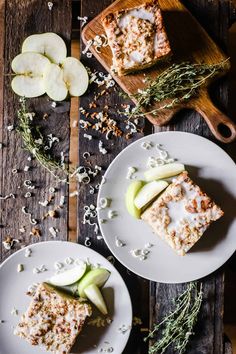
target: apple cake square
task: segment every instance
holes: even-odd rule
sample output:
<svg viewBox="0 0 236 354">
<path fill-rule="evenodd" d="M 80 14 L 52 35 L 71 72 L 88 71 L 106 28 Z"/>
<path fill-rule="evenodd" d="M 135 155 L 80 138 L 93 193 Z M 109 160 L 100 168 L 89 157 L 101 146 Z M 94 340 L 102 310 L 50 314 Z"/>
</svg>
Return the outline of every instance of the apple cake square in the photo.
<svg viewBox="0 0 236 354">
<path fill-rule="evenodd" d="M 138 7 L 123 10 L 107 14 L 102 21 L 108 40 L 109 45 L 111 49 L 113 57 L 113 69 L 120 76 L 125 75 L 131 72 L 149 67 L 161 60 L 168 58 L 171 54 L 170 44 L 167 36 L 163 22 L 162 14 L 157 0 L 153 0 Z"/>
<path fill-rule="evenodd" d="M 28 341 L 32 345 L 39 346 L 47 351 L 60 354 L 65 354 L 69 353 L 78 335 L 81 331 L 85 321 L 86 317 L 91 315 L 91 308 L 89 304 L 79 301 L 56 290 L 47 283 L 41 283 L 38 287 L 26 312 L 22 315 L 21 319 L 14 332 L 14 334 Z"/>
<path fill-rule="evenodd" d="M 146 221 L 152 228 L 154 232 L 163 240 L 168 243 L 171 248 L 179 255 L 185 255 L 196 242 L 201 238 L 203 234 L 212 222 L 217 220 L 224 214 L 220 207 L 215 204 L 208 195 L 201 190 L 199 186 L 194 183 L 189 177 L 187 172 L 185 170 L 176 178 L 173 181 L 167 188 L 152 204 L 141 216 L 142 220 Z"/>
</svg>

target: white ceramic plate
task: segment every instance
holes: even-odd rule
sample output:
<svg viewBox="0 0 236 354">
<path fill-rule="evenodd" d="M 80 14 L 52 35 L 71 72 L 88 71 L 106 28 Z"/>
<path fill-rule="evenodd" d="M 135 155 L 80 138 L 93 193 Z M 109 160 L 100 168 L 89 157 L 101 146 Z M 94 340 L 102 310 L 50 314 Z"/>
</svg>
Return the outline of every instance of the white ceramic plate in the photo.
<svg viewBox="0 0 236 354">
<path fill-rule="evenodd" d="M 93 354 L 98 353 L 99 349 L 111 347 L 114 349 L 112 353 L 120 354 L 124 349 L 130 333 L 130 330 L 123 334 L 118 331 L 121 325 L 131 326 L 132 320 L 132 309 L 130 297 L 124 281 L 111 263 L 105 258 L 96 252 L 84 246 L 68 242 L 57 241 L 39 243 L 31 246 L 32 254 L 29 258 L 25 258 L 25 249 L 20 250 L 8 258 L 0 267 L 0 319 L 5 321 L 0 326 L 0 354 L 42 354 L 46 352 L 34 346 L 32 346 L 22 339 L 13 334 L 13 329 L 19 321 L 20 316 L 28 307 L 30 298 L 25 294 L 30 284 L 37 282 L 43 282 L 55 273 L 54 264 L 57 261 L 63 262 L 66 257 L 71 257 L 76 260 L 77 259 L 89 260 L 93 264 L 99 264 L 111 271 L 111 275 L 103 290 L 106 301 L 108 305 L 109 315 L 113 319 L 112 323 L 104 328 L 98 328 L 87 325 L 83 330 L 79 336 L 78 344 L 73 347 L 73 353 Z M 32 269 L 43 264 L 45 264 L 47 271 L 39 274 L 33 274 Z M 19 263 L 23 264 L 25 269 L 22 273 L 17 273 L 17 266 Z M 19 316 L 11 315 L 11 311 L 14 306 L 19 312 Z M 74 267 L 71 264 L 67 268 Z"/>
<path fill-rule="evenodd" d="M 135 273 L 143 277 L 154 281 L 166 283 L 180 283 L 195 280 L 210 274 L 226 262 L 236 249 L 236 198 L 236 166 L 232 159 L 219 147 L 210 141 L 194 134 L 179 132 L 163 132 L 147 136 L 131 144 L 118 155 L 111 164 L 105 174 L 106 183 L 101 186 L 98 196 L 98 201 L 104 196 L 112 199 L 110 209 L 117 211 L 118 216 L 110 221 L 107 216 L 108 209 L 99 209 L 98 214 L 100 227 L 105 240 L 112 253 L 128 268 Z M 225 213 L 221 219 L 211 225 L 202 238 L 185 257 L 177 256 L 172 249 L 156 235 L 152 233 L 150 226 L 141 220 L 137 220 L 128 214 L 125 207 L 124 197 L 128 186 L 131 181 L 126 179 L 128 165 L 138 169 L 134 176 L 138 179 L 144 179 L 143 172 L 147 169 L 146 164 L 149 156 L 158 157 L 158 150 L 154 147 L 149 150 L 145 150 L 140 146 L 144 141 L 159 144 L 168 151 L 170 156 L 185 164 L 190 176 L 205 191 L 221 206 Z M 142 261 L 131 256 L 130 249 L 142 249 L 149 242 L 154 245 L 146 260 Z M 127 245 L 123 247 L 116 247 L 116 236 Z M 101 223 L 100 219 L 107 219 L 107 223 Z"/>
</svg>

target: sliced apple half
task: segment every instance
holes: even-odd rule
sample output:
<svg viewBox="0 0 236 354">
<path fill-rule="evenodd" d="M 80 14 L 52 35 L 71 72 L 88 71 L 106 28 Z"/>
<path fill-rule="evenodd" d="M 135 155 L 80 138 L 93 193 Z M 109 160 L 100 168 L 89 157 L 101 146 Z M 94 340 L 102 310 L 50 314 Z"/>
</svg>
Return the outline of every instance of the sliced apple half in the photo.
<svg viewBox="0 0 236 354">
<path fill-rule="evenodd" d="M 85 273 L 86 269 L 86 265 L 85 263 L 81 263 L 81 264 L 77 266 L 62 273 L 57 274 L 53 276 L 49 279 L 50 284 L 54 285 L 55 286 L 65 286 L 73 284 L 80 280 Z"/>
<path fill-rule="evenodd" d="M 107 307 L 105 301 L 101 292 L 97 285 L 93 284 L 90 285 L 84 289 L 84 291 L 87 297 L 98 309 L 103 315 L 107 315 L 108 313 Z"/>
<path fill-rule="evenodd" d="M 68 90 L 66 85 L 63 79 L 63 70 L 56 64 L 50 63 L 46 66 L 44 76 L 44 83 L 45 91 L 50 98 L 55 101 L 61 101 L 65 100 L 68 94 Z"/>
<path fill-rule="evenodd" d="M 144 173 L 144 175 L 147 181 L 151 181 L 166 178 L 171 177 L 179 174 L 185 170 L 185 166 L 183 164 L 179 163 L 171 163 L 164 165 L 155 167 L 150 169 Z"/>
<path fill-rule="evenodd" d="M 63 72 L 63 77 L 66 84 L 69 92 L 71 96 L 79 96 L 83 95 L 86 91 L 88 87 L 89 81 L 89 79 L 87 71 L 84 66 L 78 59 L 71 57 L 67 57 L 62 64 Z"/>
<path fill-rule="evenodd" d="M 137 208 L 140 209 L 147 205 L 150 202 L 168 186 L 168 183 L 165 181 L 152 181 L 143 186 L 138 193 L 135 199 L 134 198 L 134 203 Z"/>
<path fill-rule="evenodd" d="M 55 33 L 51 32 L 47 32 L 49 33 L 35 34 L 28 37 L 27 37 L 23 43 L 22 48 L 22 53 L 27 52 L 35 52 L 40 53 L 44 55 L 49 58 L 52 62 L 58 64 L 62 63 L 65 59 L 67 55 L 67 49 L 64 41 L 60 36 Z"/>
<path fill-rule="evenodd" d="M 23 53 L 16 56 L 11 63 L 12 69 L 16 75 L 13 79 L 11 83 L 12 88 L 15 93 L 21 96 L 24 96 L 28 98 L 37 97 L 43 95 L 45 91 L 43 76 L 46 66 L 50 64 L 50 60 L 41 54 L 28 52 L 29 53 Z"/>
<path fill-rule="evenodd" d="M 134 201 L 138 193 L 143 186 L 143 181 L 133 181 L 129 186 L 126 193 L 125 198 L 125 202 L 127 210 L 131 216 L 135 217 L 136 218 L 140 218 L 141 210 L 137 208 L 135 204 L 134 205 Z"/>
<path fill-rule="evenodd" d="M 84 289 L 88 287 L 89 285 L 94 284 L 99 287 L 103 286 L 108 279 L 110 275 L 110 273 L 107 269 L 101 268 L 96 268 L 98 269 L 93 269 L 88 272 L 81 280 L 78 285 L 78 292 L 80 297 L 86 298 L 86 293 L 85 295 Z"/>
</svg>

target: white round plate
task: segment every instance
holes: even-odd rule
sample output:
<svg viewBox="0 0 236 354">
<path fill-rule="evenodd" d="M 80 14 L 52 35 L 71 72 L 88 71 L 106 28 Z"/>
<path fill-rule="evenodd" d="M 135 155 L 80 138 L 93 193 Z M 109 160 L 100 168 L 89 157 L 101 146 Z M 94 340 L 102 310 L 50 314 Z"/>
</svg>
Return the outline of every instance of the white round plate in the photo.
<svg viewBox="0 0 236 354">
<path fill-rule="evenodd" d="M 105 241 L 113 254 L 129 269 L 140 276 L 154 281 L 166 283 L 181 283 L 195 280 L 210 274 L 226 262 L 236 249 L 236 220 L 235 215 L 236 205 L 236 166 L 232 159 L 218 146 L 205 138 L 190 133 L 176 132 L 162 132 L 147 136 L 131 144 L 115 158 L 104 175 L 106 181 L 101 186 L 98 196 L 98 206 L 100 198 L 104 197 L 112 199 L 110 209 L 117 211 L 117 216 L 112 219 L 108 218 L 108 208 L 98 210 L 98 220 Z M 194 247 L 183 257 L 176 255 L 172 249 L 156 235 L 152 232 L 150 226 L 141 220 L 134 219 L 126 210 L 124 198 L 127 188 L 131 181 L 126 178 L 128 166 L 136 167 L 137 171 L 134 175 L 137 180 L 143 180 L 148 157 L 158 157 L 158 152 L 155 144 L 161 144 L 164 149 L 168 151 L 170 157 L 176 158 L 180 162 L 185 164 L 191 178 L 223 208 L 225 214 L 221 219 L 213 223 Z M 130 251 L 134 249 L 142 249 L 149 242 L 153 245 L 146 260 L 142 261 L 132 256 Z M 148 150 L 144 150 L 140 145 L 144 142 L 152 142 L 155 146 Z M 116 247 L 116 236 L 125 243 L 124 247 Z M 106 219 L 106 223 L 101 223 L 101 219 Z"/>
<path fill-rule="evenodd" d="M 110 324 L 103 328 L 99 328 L 86 324 L 78 338 L 78 342 L 73 348 L 73 353 L 93 354 L 98 353 L 101 348 L 113 347 L 113 353 L 120 354 L 124 349 L 129 338 L 130 330 L 129 329 L 123 334 L 118 331 L 121 325 L 125 325 L 131 329 L 132 319 L 132 307 L 130 297 L 128 291 L 124 282 L 120 275 L 111 263 L 105 258 L 96 252 L 84 246 L 69 242 L 57 241 L 50 241 L 36 244 L 30 246 L 32 253 L 31 257 L 25 258 L 25 248 L 18 251 L 3 262 L 0 268 L 0 319 L 4 321 L 0 326 L 0 354 L 42 354 L 46 352 L 39 348 L 32 346 L 22 339 L 13 334 L 14 328 L 19 321 L 21 315 L 27 308 L 30 302 L 30 298 L 26 294 L 28 288 L 32 283 L 42 282 L 46 280 L 55 273 L 54 263 L 58 261 L 63 263 L 66 257 L 70 257 L 74 259 L 81 259 L 85 261 L 89 260 L 90 264 L 99 264 L 109 270 L 111 274 L 104 288 L 103 292 L 108 306 L 110 319 L 114 320 Z M 32 269 L 43 264 L 47 267 L 47 271 L 39 274 L 33 274 Z M 23 272 L 17 273 L 17 264 L 23 264 L 25 269 Z M 14 307 L 19 311 L 19 316 L 12 315 L 11 312 Z M 65 265 L 66 268 L 72 268 L 73 264 L 69 266 Z M 99 313 L 94 314 L 95 318 Z"/>
</svg>

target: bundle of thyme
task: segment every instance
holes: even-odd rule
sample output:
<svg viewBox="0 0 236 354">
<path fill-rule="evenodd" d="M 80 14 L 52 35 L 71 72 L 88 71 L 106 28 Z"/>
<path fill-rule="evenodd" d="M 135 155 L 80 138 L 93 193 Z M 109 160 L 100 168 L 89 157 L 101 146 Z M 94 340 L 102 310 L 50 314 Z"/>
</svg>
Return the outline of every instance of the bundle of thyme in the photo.
<svg viewBox="0 0 236 354">
<path fill-rule="evenodd" d="M 26 105 L 26 101 L 23 96 L 20 100 L 20 108 L 17 112 L 18 122 L 18 127 L 17 129 L 21 136 L 24 144 L 24 148 L 33 155 L 38 162 L 58 180 L 65 182 L 68 175 L 68 170 L 58 161 L 51 156 L 44 148 L 44 144 L 37 143 L 40 139 L 43 143 L 44 139 L 39 127 L 36 126 L 32 123 L 35 113 L 27 111 Z M 63 178 L 59 177 L 63 175 Z"/>
<path fill-rule="evenodd" d="M 144 116 L 148 114 L 157 115 L 160 110 L 173 108 L 176 105 L 190 99 L 197 94 L 200 87 L 206 84 L 207 81 L 218 75 L 228 67 L 229 58 L 216 64 L 207 64 L 205 63 L 201 64 L 186 62 L 172 65 L 162 72 L 157 78 L 153 79 L 149 78 L 144 81 L 148 84 L 144 89 L 140 90 L 135 94 L 133 96 L 136 102 L 136 106 L 130 114 L 130 118 L 136 116 Z M 163 105 L 152 109 L 152 106 L 156 103 L 160 103 L 163 102 Z"/>
<path fill-rule="evenodd" d="M 203 294 L 202 289 L 202 284 L 200 284 L 200 288 L 198 291 L 197 283 L 189 283 L 186 290 L 174 300 L 175 308 L 172 312 L 167 315 L 162 321 L 154 326 L 154 328 L 144 340 L 153 339 L 156 334 L 162 329 L 161 334 L 161 338 L 156 341 L 149 349 L 149 354 L 160 353 L 160 354 L 164 353 L 171 344 L 177 353 L 181 354 L 185 353 L 186 349 L 190 336 L 194 334 L 193 329 L 197 321 L 198 314 L 202 303 Z"/>
</svg>

